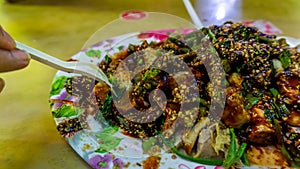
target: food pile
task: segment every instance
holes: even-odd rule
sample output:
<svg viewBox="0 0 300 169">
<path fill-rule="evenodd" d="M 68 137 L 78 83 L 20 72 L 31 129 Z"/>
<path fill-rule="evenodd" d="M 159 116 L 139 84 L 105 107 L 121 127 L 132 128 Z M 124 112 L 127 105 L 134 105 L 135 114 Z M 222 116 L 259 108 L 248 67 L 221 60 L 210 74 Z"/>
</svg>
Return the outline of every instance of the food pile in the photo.
<svg viewBox="0 0 300 169">
<path fill-rule="evenodd" d="M 178 35 L 159 42 L 150 42 L 144 41 L 139 44 L 132 44 L 125 50 L 112 56 L 106 56 L 99 66 L 106 74 L 115 86 L 115 91 L 118 91 L 117 96 L 111 93 L 107 85 L 98 82 L 93 90 L 101 113 L 95 115 L 95 120 L 105 120 L 111 125 L 119 126 L 126 134 L 141 139 L 146 143 L 161 144 L 177 155 L 188 160 L 210 165 L 221 165 L 227 168 L 254 165 L 263 166 L 300 167 L 300 54 L 296 48 L 291 48 L 284 39 L 279 39 L 274 35 L 268 35 L 261 32 L 255 27 L 246 26 L 240 23 L 227 22 L 222 25 L 209 27 L 184 35 Z M 177 83 L 175 79 L 184 79 L 186 75 L 181 64 L 172 64 L 172 68 L 176 73 L 167 72 L 159 68 L 169 63 L 170 58 L 182 59 L 194 76 L 195 81 L 187 79 L 185 84 Z M 216 109 L 210 111 L 211 100 L 215 95 L 212 88 L 212 78 L 216 78 L 217 84 L 225 83 L 225 101 L 216 99 L 219 107 L 224 109 Z M 198 95 L 185 101 L 187 105 L 197 103 L 198 107 L 191 107 L 187 110 L 181 111 L 184 98 L 183 90 L 189 94 L 197 91 Z M 158 66 L 143 69 L 133 76 L 127 70 L 133 70 L 140 65 L 151 65 L 152 63 Z M 164 92 L 167 103 L 162 106 L 159 101 L 159 94 L 151 91 L 158 89 Z M 210 113 L 222 114 L 219 121 L 215 122 Z M 207 70 L 211 67 L 224 70 L 225 79 L 221 79 L 222 71 Z M 120 66 L 125 58 L 133 57 L 126 66 Z M 221 64 L 212 61 L 214 56 L 220 58 Z M 124 93 L 128 93 L 127 102 L 122 103 Z M 144 123 L 138 123 L 139 118 L 150 122 Z M 161 113 L 154 121 L 152 116 Z M 122 71 L 122 74 L 116 75 L 116 71 Z M 150 94 L 156 102 L 151 102 Z M 114 104 L 120 102 L 118 107 Z M 137 114 L 136 110 L 142 113 Z"/>
</svg>

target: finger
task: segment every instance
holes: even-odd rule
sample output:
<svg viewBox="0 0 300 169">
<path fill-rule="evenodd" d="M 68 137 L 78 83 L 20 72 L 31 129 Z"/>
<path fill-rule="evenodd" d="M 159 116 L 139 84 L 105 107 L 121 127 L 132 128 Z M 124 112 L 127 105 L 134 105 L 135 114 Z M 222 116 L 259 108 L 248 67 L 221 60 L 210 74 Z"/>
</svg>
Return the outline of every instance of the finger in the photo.
<svg viewBox="0 0 300 169">
<path fill-rule="evenodd" d="M 1 24 L 0 27 L 0 48 L 10 50 L 14 49 L 16 46 L 15 42 L 11 36 L 1 27 Z"/>
<path fill-rule="evenodd" d="M 5 72 L 9 71 L 16 70 L 26 67 L 29 63 L 30 59 L 30 56 L 24 51 L 16 49 L 10 50 L 11 51 L 5 50 L 1 50 L 0 48 L 0 72 Z"/>
<path fill-rule="evenodd" d="M 0 80 L 0 94 L 3 89 L 5 85 L 5 83 L 3 79 L 1 77 Z"/>
</svg>

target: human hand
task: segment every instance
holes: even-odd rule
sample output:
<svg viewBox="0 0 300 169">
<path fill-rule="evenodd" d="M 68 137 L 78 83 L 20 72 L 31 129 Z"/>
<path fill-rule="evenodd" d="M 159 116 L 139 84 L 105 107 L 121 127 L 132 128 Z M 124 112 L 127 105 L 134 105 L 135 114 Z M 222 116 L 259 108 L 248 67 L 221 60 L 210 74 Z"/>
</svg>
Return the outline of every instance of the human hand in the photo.
<svg viewBox="0 0 300 169">
<path fill-rule="evenodd" d="M 16 49 L 16 45 L 14 40 L 13 39 L 0 25 L 0 73 L 2 72 L 6 72 L 21 69 L 27 66 L 29 63 L 30 58 L 28 54 L 24 51 Z M 3 89 L 4 87 L 4 80 L 0 78 L 0 93 Z"/>
</svg>

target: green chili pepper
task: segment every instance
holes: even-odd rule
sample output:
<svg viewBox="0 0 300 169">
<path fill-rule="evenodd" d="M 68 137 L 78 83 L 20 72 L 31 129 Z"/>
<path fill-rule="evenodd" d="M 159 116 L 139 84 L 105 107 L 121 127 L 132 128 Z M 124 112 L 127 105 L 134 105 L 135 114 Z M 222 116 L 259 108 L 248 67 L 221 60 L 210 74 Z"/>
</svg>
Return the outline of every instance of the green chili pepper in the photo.
<svg viewBox="0 0 300 169">
<path fill-rule="evenodd" d="M 249 166 L 250 166 L 250 163 L 248 158 L 246 152 L 244 152 L 241 158 L 242 161 L 244 165 Z"/>
<path fill-rule="evenodd" d="M 300 158 L 295 157 L 294 160 L 296 162 L 300 163 Z"/>
<path fill-rule="evenodd" d="M 201 164 L 210 165 L 214 165 L 219 166 L 223 164 L 223 160 L 208 159 L 204 158 L 195 158 L 179 151 L 174 145 L 172 145 L 170 141 L 166 140 L 166 138 L 165 137 L 161 135 L 160 137 L 165 145 L 170 148 L 171 148 L 171 151 L 180 157 L 187 160 Z"/>
<path fill-rule="evenodd" d="M 241 159 L 242 156 L 245 152 L 246 146 L 247 148 L 247 143 L 242 143 L 237 152 L 235 158 L 234 162 L 235 162 Z"/>
<path fill-rule="evenodd" d="M 177 149 L 174 147 L 170 149 L 173 150 L 171 151 L 180 157 L 187 160 L 201 164 L 210 165 L 214 165 L 219 166 L 223 164 L 223 160 L 208 159 L 204 158 L 195 158 L 185 154 L 181 152 Z"/>
<path fill-rule="evenodd" d="M 236 137 L 234 131 L 234 129 L 232 128 L 230 128 L 231 140 L 231 142 L 227 156 L 222 165 L 223 167 L 228 168 L 231 166 L 234 161 L 236 154 Z"/>
<path fill-rule="evenodd" d="M 280 149 L 282 153 L 287 159 L 287 160 L 291 160 L 292 157 L 291 156 L 285 147 L 283 143 L 281 147 L 280 148 Z"/>
</svg>

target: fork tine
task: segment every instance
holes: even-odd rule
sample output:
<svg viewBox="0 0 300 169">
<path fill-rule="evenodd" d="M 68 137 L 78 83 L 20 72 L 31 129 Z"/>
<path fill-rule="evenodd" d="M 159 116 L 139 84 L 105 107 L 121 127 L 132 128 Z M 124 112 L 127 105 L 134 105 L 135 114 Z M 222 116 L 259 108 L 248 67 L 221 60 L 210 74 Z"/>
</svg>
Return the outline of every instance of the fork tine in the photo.
<svg viewBox="0 0 300 169">
<path fill-rule="evenodd" d="M 17 48 L 24 50 L 30 54 L 34 60 L 38 61 L 49 66 L 59 70 L 71 73 L 73 72 L 76 73 L 83 74 L 90 77 L 104 82 L 111 87 L 111 91 L 116 95 L 116 93 L 113 89 L 112 85 L 103 71 L 97 66 L 91 63 L 83 62 L 66 62 L 38 50 L 16 41 Z"/>
</svg>

